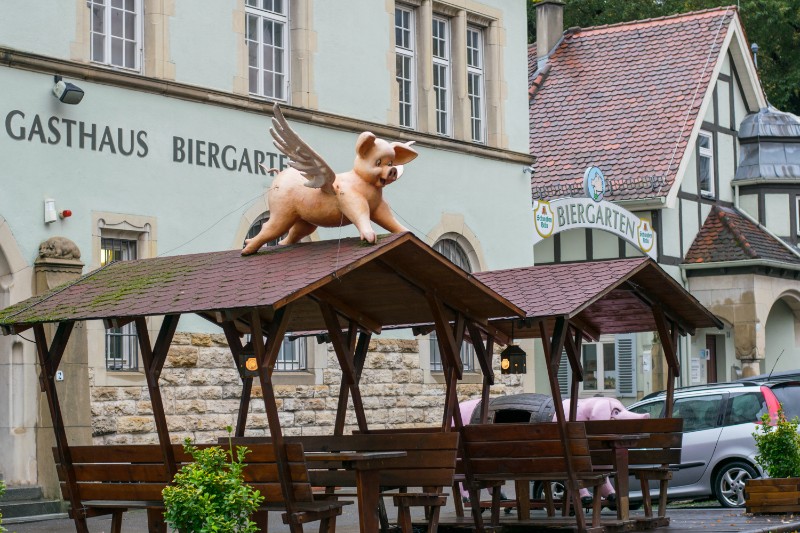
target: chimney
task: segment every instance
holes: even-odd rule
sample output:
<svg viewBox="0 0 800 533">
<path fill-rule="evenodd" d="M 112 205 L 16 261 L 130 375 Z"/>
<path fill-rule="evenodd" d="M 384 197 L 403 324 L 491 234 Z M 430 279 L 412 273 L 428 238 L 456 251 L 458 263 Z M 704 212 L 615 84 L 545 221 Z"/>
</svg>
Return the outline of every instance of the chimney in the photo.
<svg viewBox="0 0 800 533">
<path fill-rule="evenodd" d="M 541 0 L 536 3 L 536 30 L 537 60 L 539 60 L 540 66 L 542 61 L 549 53 L 562 36 L 564 28 L 563 21 L 563 14 L 565 2 L 558 0 Z"/>
</svg>

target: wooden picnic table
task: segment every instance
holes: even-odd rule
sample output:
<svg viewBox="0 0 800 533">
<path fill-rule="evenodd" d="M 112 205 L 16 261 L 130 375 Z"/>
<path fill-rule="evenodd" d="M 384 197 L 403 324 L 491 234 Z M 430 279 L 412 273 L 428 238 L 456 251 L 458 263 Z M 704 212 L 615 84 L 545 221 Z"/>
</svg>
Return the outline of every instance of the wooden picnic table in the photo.
<svg viewBox="0 0 800 533">
<path fill-rule="evenodd" d="M 588 441 L 598 443 L 612 450 L 612 468 L 616 472 L 615 483 L 617 516 L 618 520 L 626 521 L 630 519 L 629 491 L 629 448 L 634 447 L 640 440 L 650 438 L 648 433 L 635 433 L 631 434 L 587 434 Z"/>
<path fill-rule="evenodd" d="M 408 452 L 400 451 L 370 452 L 338 452 L 307 452 L 305 456 L 308 463 L 315 463 L 314 467 L 323 467 L 326 462 L 341 466 L 346 469 L 355 471 L 359 518 L 360 533 L 374 533 L 379 531 L 380 470 L 388 465 L 387 460 L 406 457 Z"/>
</svg>

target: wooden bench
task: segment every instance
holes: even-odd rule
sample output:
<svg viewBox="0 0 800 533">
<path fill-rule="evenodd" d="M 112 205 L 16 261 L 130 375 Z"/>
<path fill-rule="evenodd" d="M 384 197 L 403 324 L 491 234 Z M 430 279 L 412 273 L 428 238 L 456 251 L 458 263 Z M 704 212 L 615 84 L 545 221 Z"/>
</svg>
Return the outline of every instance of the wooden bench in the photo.
<svg viewBox="0 0 800 533">
<path fill-rule="evenodd" d="M 468 425 L 463 428 L 464 455 L 466 463 L 462 465 L 474 518 L 481 513 L 477 492 L 484 487 L 492 490 L 492 506 L 491 525 L 499 525 L 500 484 L 508 480 L 515 480 L 518 492 L 517 505 L 520 519 L 529 517 L 530 508 L 529 481 L 544 481 L 546 506 L 549 517 L 554 517 L 555 511 L 550 482 L 567 479 L 567 462 L 558 425 L 554 423 L 515 424 L 494 424 Z M 569 446 L 577 485 L 574 489 L 589 487 L 594 488 L 592 524 L 586 531 L 602 531 L 600 524 L 600 497 L 598 489 L 607 476 L 593 471 L 588 441 L 583 423 L 567 423 Z M 576 514 L 576 521 L 579 529 L 583 528 L 583 515 L 579 510 Z M 482 520 L 475 518 L 477 528 L 482 529 Z M 568 505 L 564 505 L 564 512 L 568 513 Z"/>
<path fill-rule="evenodd" d="M 591 421 L 584 422 L 587 435 L 612 434 L 624 435 L 641 433 L 649 435 L 637 441 L 636 445 L 628 450 L 628 462 L 629 474 L 639 480 L 643 496 L 644 518 L 637 519 L 637 527 L 641 529 L 668 526 L 670 520 L 666 517 L 667 491 L 668 484 L 676 465 L 680 463 L 683 425 L 683 418 L 654 418 L 641 420 L 625 420 Z M 613 451 L 593 443 L 591 453 L 593 467 L 600 471 L 607 471 L 613 463 L 612 456 Z M 658 504 L 659 502 L 658 516 L 654 517 L 650 492 L 650 481 L 658 481 L 659 485 Z"/>
<path fill-rule="evenodd" d="M 70 449 L 76 481 L 77 497 L 83 507 L 79 510 L 70 509 L 71 518 L 112 515 L 112 533 L 121 532 L 122 514 L 129 509 L 147 509 L 149 531 L 167 531 L 163 518 L 164 507 L 161 490 L 172 481 L 167 472 L 160 445 L 107 445 L 103 446 L 75 446 Z M 320 520 L 320 531 L 334 530 L 336 516 L 341 514 L 343 505 L 350 502 L 318 501 L 313 495 L 302 444 L 289 442 L 286 448 L 292 480 L 293 497 L 291 517 L 287 511 L 287 505 L 281 490 L 275 453 L 271 444 L 248 445 L 250 451 L 245 458 L 244 479 L 265 497 L 253 519 L 263 531 L 267 531 L 267 512 L 283 512 L 283 523 L 295 522 L 294 531 L 302 531 L 302 523 Z M 70 491 L 63 465 L 59 462 L 58 451 L 53 449 L 63 497 L 69 501 Z M 192 461 L 192 457 L 185 453 L 181 445 L 173 445 L 177 468 Z M 202 448 L 210 445 L 197 445 Z"/>
<path fill-rule="evenodd" d="M 404 533 L 411 533 L 410 507 L 422 506 L 426 508 L 426 520 L 429 532 L 435 533 L 438 527 L 440 510 L 447 502 L 443 487 L 452 485 L 455 470 L 459 439 L 458 433 L 437 431 L 420 433 L 413 432 L 369 433 L 339 436 L 315 436 L 283 437 L 287 443 L 302 443 L 306 452 L 379 452 L 406 451 L 406 457 L 385 459 L 379 471 L 381 496 L 392 497 L 398 509 L 398 523 Z M 317 497 L 330 497 L 353 496 L 352 492 L 346 493 L 338 492 L 334 494 L 334 488 L 356 488 L 356 473 L 336 463 L 308 461 L 310 482 L 313 486 L 326 488 L 326 494 Z M 263 437 L 233 438 L 234 444 L 246 444 L 269 441 Z M 408 492 L 408 487 L 421 488 L 422 492 Z"/>
</svg>

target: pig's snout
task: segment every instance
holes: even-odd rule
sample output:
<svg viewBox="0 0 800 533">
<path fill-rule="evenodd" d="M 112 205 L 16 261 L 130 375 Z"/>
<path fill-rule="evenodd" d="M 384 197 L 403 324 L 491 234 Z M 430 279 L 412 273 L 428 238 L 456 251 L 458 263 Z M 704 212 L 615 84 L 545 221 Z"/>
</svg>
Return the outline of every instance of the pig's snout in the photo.
<svg viewBox="0 0 800 533">
<path fill-rule="evenodd" d="M 393 182 L 397 180 L 398 178 L 398 172 L 396 167 L 390 167 L 387 173 L 386 178 L 386 183 L 388 184 Z"/>
</svg>

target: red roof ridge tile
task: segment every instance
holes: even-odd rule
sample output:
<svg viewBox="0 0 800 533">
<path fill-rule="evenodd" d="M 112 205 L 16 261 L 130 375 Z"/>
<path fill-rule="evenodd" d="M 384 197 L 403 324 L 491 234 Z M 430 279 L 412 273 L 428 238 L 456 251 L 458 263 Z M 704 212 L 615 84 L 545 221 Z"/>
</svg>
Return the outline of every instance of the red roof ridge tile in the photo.
<svg viewBox="0 0 800 533">
<path fill-rule="evenodd" d="M 743 252 L 748 256 L 754 259 L 759 258 L 759 254 L 754 250 L 749 241 L 742 231 L 736 226 L 733 220 L 731 220 L 733 213 L 729 213 L 717 206 L 714 206 L 714 210 L 716 211 L 716 215 L 725 228 L 733 235 Z"/>
<path fill-rule="evenodd" d="M 737 5 L 729 5 L 701 10 L 645 19 L 588 27 L 585 28 L 577 27 L 570 28 L 564 32 L 565 37 L 571 35 L 582 35 L 604 33 L 608 31 L 613 31 L 621 28 L 628 29 L 639 29 L 646 26 L 660 24 L 665 22 L 670 23 L 674 22 L 678 23 L 690 20 L 710 17 L 718 13 L 724 14 L 730 11 L 738 11 Z"/>
</svg>

